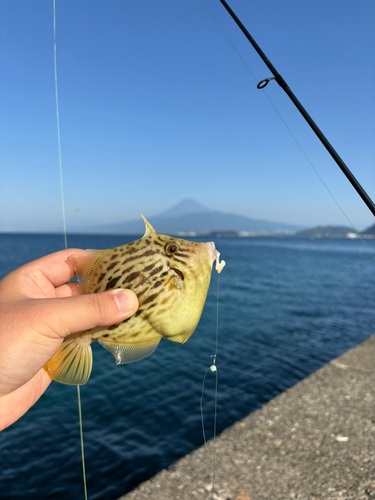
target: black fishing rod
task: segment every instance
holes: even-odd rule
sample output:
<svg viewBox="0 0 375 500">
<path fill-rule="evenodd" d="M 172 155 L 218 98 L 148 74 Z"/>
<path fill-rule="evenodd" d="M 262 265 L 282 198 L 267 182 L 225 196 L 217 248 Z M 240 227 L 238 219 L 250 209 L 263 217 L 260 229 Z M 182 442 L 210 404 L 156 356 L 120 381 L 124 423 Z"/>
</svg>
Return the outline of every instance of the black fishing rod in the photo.
<svg viewBox="0 0 375 500">
<path fill-rule="evenodd" d="M 374 203 L 353 174 L 344 162 L 319 128 L 293 93 L 285 81 L 272 64 L 256 42 L 225 0 L 219 0 L 236 23 L 243 33 L 267 66 L 274 76 L 273 78 L 266 78 L 258 83 L 257 88 L 262 89 L 272 80 L 275 80 L 286 93 L 295 105 L 320 140 L 347 178 L 374 216 L 375 216 L 375 205 Z"/>
</svg>

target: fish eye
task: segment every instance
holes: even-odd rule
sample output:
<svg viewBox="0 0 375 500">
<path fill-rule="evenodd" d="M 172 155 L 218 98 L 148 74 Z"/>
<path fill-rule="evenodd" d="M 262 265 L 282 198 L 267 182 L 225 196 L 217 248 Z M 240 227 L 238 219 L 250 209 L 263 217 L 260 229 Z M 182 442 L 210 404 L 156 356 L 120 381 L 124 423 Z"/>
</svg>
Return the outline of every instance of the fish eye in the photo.
<svg viewBox="0 0 375 500">
<path fill-rule="evenodd" d="M 176 254 L 179 250 L 178 244 L 171 242 L 165 245 L 165 251 L 167 254 L 168 255 L 172 255 Z"/>
</svg>

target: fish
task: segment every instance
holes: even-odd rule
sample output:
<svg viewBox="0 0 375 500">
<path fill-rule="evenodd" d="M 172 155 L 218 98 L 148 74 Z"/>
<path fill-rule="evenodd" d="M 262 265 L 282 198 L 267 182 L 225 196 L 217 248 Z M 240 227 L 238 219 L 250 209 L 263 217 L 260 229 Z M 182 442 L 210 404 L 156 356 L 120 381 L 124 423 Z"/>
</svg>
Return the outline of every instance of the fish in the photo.
<svg viewBox="0 0 375 500">
<path fill-rule="evenodd" d="M 97 340 L 102 347 L 112 353 L 118 365 L 139 361 L 149 356 L 155 351 L 163 337 L 171 341 L 183 344 L 188 340 L 198 325 L 206 299 L 210 283 L 212 264 L 216 261 L 215 269 L 219 274 L 225 265 L 225 261 L 220 261 L 220 253 L 216 250 L 214 242 L 203 243 L 184 240 L 157 233 L 150 223 L 140 213 L 145 225 L 145 232 L 142 238 L 125 245 L 105 250 L 76 251 L 69 259 L 77 276 L 80 294 L 102 292 L 107 290 L 122 288 L 131 289 L 138 297 L 139 307 L 134 315 L 117 324 L 104 327 L 99 327 L 67 336 L 56 353 L 44 367 L 52 380 L 69 385 L 84 385 L 91 375 L 93 360 L 91 343 Z"/>
</svg>

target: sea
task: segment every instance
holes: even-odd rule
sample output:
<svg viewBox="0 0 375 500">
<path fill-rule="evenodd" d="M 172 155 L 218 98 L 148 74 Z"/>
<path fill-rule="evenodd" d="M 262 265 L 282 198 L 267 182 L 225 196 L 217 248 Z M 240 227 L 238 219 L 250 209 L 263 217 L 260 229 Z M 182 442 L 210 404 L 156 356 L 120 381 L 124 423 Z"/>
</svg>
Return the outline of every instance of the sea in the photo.
<svg viewBox="0 0 375 500">
<path fill-rule="evenodd" d="M 227 265 L 219 277 L 214 270 L 207 300 L 199 326 L 187 343 L 182 345 L 162 340 L 155 353 L 145 360 L 127 365 L 116 366 L 112 355 L 97 344 L 93 344 L 94 364 L 90 380 L 81 390 L 88 499 L 115 500 L 162 469 L 171 467 L 175 461 L 203 444 L 200 408 L 203 375 L 212 362 L 218 336 L 216 364 L 218 377 L 217 413 L 217 434 L 221 432 L 336 357 L 372 335 L 375 330 L 375 261 L 369 250 L 375 255 L 375 240 L 366 240 L 367 250 L 360 240 L 269 238 L 221 238 L 214 241 Z M 43 396 L 22 418 L 0 434 L 0 499 L 84 499 L 76 388 L 53 382 Z M 61 249 L 64 243 L 61 235 L 0 234 L 0 277 L 26 262 Z M 113 235 L 69 235 L 69 247 L 104 249 L 127 243 L 137 237 Z M 215 373 L 208 371 L 203 401 L 207 440 L 213 437 Z"/>
</svg>

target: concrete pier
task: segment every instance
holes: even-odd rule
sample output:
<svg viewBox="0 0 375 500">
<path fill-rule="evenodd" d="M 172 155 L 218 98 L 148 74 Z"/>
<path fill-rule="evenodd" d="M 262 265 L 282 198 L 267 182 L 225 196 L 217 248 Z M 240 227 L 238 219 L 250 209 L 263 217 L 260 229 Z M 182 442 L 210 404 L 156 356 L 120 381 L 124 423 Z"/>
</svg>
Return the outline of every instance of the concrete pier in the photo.
<svg viewBox="0 0 375 500">
<path fill-rule="evenodd" d="M 214 500 L 375 500 L 375 335 L 329 363 L 222 433 L 216 440 L 215 488 L 212 492 L 213 442 L 209 443 L 207 449 L 203 447 L 182 458 L 167 470 L 162 471 L 120 499 L 122 500 L 190 500 L 195 499 Z"/>
</svg>

